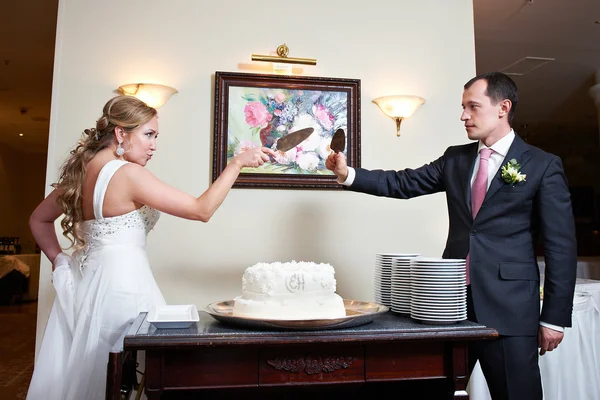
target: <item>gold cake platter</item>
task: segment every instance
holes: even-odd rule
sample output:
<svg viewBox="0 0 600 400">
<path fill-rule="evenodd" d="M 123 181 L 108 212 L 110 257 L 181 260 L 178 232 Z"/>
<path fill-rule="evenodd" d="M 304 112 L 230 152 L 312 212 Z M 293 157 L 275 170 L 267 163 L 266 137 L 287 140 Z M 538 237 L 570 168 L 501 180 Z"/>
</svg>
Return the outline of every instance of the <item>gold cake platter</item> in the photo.
<svg viewBox="0 0 600 400">
<path fill-rule="evenodd" d="M 203 310 L 217 320 L 221 322 L 246 328 L 304 330 L 320 330 L 339 329 L 353 327 L 363 325 L 372 322 L 376 317 L 390 310 L 387 306 L 371 302 L 344 299 L 344 304 L 347 316 L 338 318 L 324 319 L 286 320 L 264 319 L 260 319 L 237 316 L 233 316 L 233 310 L 234 300 L 230 300 L 211 303 Z"/>
</svg>

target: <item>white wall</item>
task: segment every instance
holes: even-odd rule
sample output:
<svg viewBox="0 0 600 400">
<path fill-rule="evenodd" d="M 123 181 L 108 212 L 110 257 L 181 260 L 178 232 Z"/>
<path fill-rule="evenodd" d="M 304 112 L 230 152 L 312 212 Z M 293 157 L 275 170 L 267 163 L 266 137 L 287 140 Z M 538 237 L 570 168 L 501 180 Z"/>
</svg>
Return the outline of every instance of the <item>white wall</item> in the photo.
<svg viewBox="0 0 600 400">
<path fill-rule="evenodd" d="M 149 80 L 174 86 L 180 91 L 160 111 L 160 135 L 158 151 L 148 168 L 161 179 L 192 194 L 199 195 L 210 185 L 212 163 L 213 91 L 214 71 L 252 72 L 251 53 L 268 54 L 284 42 L 290 47 L 290 56 L 317 58 L 317 67 L 304 66 L 304 75 L 362 79 L 362 167 L 395 169 L 417 167 L 438 157 L 448 145 L 467 142 L 460 120 L 462 85 L 475 74 L 472 2 L 439 0 L 362 2 L 307 0 L 287 7 L 285 2 L 259 1 L 198 1 L 120 0 L 92 1 L 60 0 L 47 182 L 55 181 L 60 164 L 84 127 L 92 127 L 103 106 L 120 84 Z M 447 213 L 443 193 L 405 202 L 340 191 L 314 191 L 234 189 L 208 225 L 164 215 L 149 237 L 147 249 L 158 282 L 169 304 L 194 303 L 201 308 L 213 301 L 230 299 L 240 293 L 243 269 L 259 261 L 307 260 L 330 263 L 335 267 L 339 293 L 346 299 L 372 300 L 371 283 L 375 252 L 418 252 L 432 256 L 441 256 L 447 231 Z M 426 97 L 427 103 L 402 125 L 402 137 L 396 138 L 394 122 L 383 114 L 371 100 L 377 96 L 406 92 Z M 42 333 L 51 305 L 50 266 L 46 259 L 41 280 L 38 336 Z"/>
</svg>

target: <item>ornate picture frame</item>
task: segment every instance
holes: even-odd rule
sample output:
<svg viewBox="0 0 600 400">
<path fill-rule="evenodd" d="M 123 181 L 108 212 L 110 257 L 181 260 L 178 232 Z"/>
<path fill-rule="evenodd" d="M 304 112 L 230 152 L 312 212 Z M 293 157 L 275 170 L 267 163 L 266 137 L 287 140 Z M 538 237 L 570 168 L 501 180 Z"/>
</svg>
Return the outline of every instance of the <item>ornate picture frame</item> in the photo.
<svg viewBox="0 0 600 400">
<path fill-rule="evenodd" d="M 349 166 L 360 167 L 360 79 L 354 79 L 256 74 L 216 71 L 215 76 L 214 137 L 212 182 L 214 182 L 236 154 L 250 147 L 262 146 L 275 148 L 278 140 L 289 133 L 305 128 L 314 128 L 313 133 L 301 143 L 287 152 L 278 152 L 278 157 L 257 168 L 244 168 L 233 187 L 258 188 L 314 189 L 340 189 L 340 185 L 335 182 L 335 175 L 324 167 L 325 160 L 331 151 L 329 147 L 334 131 L 344 129 L 346 136 L 345 154 Z"/>
</svg>

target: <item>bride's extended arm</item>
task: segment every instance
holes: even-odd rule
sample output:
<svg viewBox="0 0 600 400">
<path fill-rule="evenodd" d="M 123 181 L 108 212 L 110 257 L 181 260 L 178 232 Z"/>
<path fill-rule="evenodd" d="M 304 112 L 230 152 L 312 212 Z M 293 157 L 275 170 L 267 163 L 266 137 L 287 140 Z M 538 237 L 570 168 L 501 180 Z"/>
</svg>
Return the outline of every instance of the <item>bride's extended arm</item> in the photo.
<svg viewBox="0 0 600 400">
<path fill-rule="evenodd" d="M 38 205 L 31 215 L 29 221 L 29 225 L 34 238 L 41 250 L 53 264 L 56 257 L 62 250 L 59 244 L 54 224 L 55 220 L 63 213 L 57 201 L 59 190 L 55 189 Z"/>
<path fill-rule="evenodd" d="M 130 182 L 131 193 L 134 200 L 169 214 L 188 219 L 208 222 L 214 213 L 223 202 L 243 167 L 257 167 L 269 160 L 269 155 L 276 155 L 270 148 L 254 148 L 238 155 L 228 164 L 219 177 L 202 195 L 197 198 L 170 186 L 157 178 L 143 167 L 136 165 L 124 166 L 130 170 L 128 174 Z"/>
</svg>

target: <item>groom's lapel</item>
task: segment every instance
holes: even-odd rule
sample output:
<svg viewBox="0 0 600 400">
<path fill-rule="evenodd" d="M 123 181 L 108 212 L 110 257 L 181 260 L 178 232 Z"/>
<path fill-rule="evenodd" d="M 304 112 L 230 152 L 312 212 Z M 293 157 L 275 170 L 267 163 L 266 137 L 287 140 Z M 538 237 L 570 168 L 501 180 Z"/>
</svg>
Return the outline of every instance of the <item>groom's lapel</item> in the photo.
<svg viewBox="0 0 600 400">
<path fill-rule="evenodd" d="M 521 168 L 529 161 L 530 157 L 528 154 L 529 147 L 520 137 L 515 134 L 515 138 L 502 164 L 495 175 L 484 199 L 484 203 L 496 193 L 502 186 L 508 184 L 501 178 L 501 172 L 502 166 L 506 165 L 511 159 L 515 159 L 521 166 Z"/>
<path fill-rule="evenodd" d="M 466 147 L 467 148 L 460 157 L 458 164 L 458 174 L 460 181 L 462 192 L 464 196 L 465 203 L 470 215 L 471 211 L 471 187 L 470 183 L 477 153 L 478 145 L 478 141 Z"/>
</svg>

